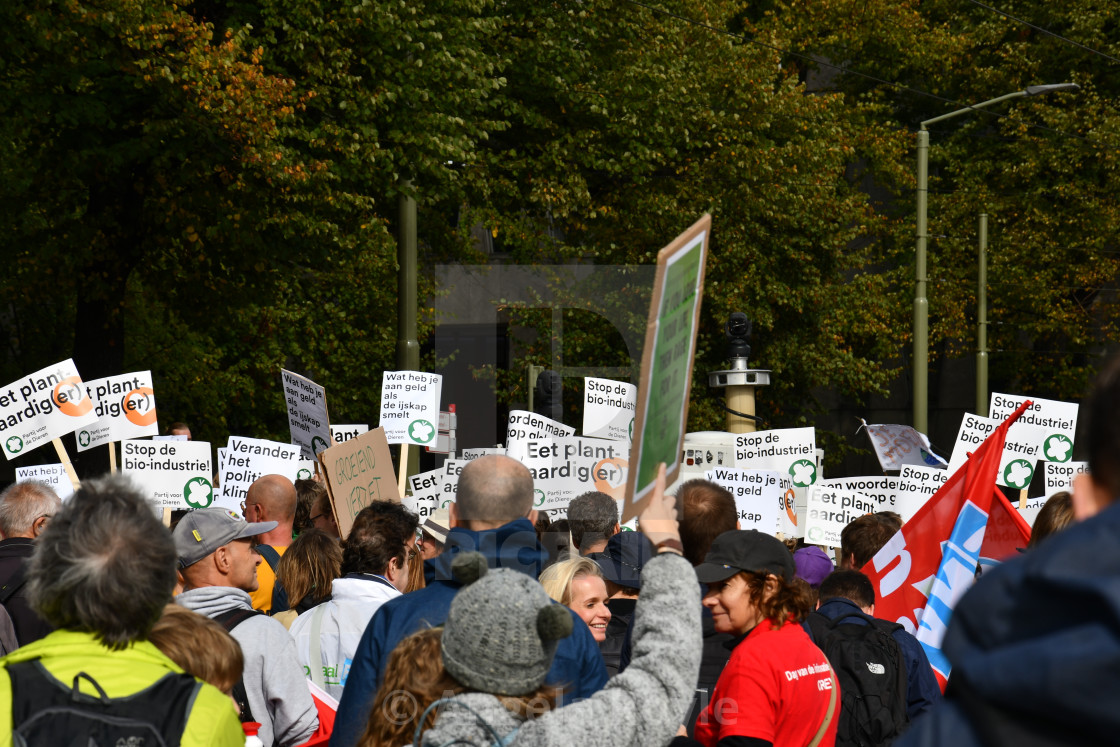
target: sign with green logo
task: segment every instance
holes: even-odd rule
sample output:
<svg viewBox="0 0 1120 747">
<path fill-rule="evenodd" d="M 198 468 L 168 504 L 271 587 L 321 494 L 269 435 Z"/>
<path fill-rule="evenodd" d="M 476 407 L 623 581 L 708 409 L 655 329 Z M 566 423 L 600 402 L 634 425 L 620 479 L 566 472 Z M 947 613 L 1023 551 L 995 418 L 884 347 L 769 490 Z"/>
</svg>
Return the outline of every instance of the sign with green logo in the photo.
<svg viewBox="0 0 1120 747">
<path fill-rule="evenodd" d="M 331 445 L 331 433 L 324 388 L 309 379 L 287 370 L 281 369 L 281 377 L 292 443 L 300 446 L 302 459 L 314 460 L 315 456 Z"/>
<path fill-rule="evenodd" d="M 693 361 L 695 352 L 707 251 L 711 230 L 711 216 L 705 215 L 684 233 L 659 252 L 657 270 L 647 328 L 636 407 L 635 424 L 623 518 L 624 522 L 641 513 L 653 487 L 658 465 L 663 462 L 667 465 L 667 481 L 670 485 L 677 477 L 687 420 Z"/>
<path fill-rule="evenodd" d="M 413 371 L 385 371 L 383 376 L 380 423 L 390 444 L 414 444 L 424 446 L 433 445 L 438 434 L 439 408 L 442 386 L 442 375 Z"/>
<path fill-rule="evenodd" d="M 121 444 L 121 469 L 158 508 L 185 509 L 205 508 L 213 505 L 217 495 L 212 483 L 213 475 L 210 443 L 197 441 L 169 441 L 127 440 Z"/>
</svg>

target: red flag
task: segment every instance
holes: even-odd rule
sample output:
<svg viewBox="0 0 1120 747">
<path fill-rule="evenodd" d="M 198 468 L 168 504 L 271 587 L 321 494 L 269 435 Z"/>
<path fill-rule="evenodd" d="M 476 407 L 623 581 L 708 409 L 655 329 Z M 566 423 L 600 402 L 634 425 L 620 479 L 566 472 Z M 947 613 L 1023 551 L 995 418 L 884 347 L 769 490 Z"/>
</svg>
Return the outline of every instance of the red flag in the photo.
<svg viewBox="0 0 1120 747">
<path fill-rule="evenodd" d="M 909 632 L 914 633 L 942 559 L 942 544 L 949 539 L 961 510 L 967 500 L 990 516 L 981 551 L 982 556 L 1002 560 L 1025 544 L 1024 537 L 1029 537 L 1029 528 L 995 485 L 1008 428 L 1029 405 L 1027 400 L 996 429 L 949 479 L 879 552 L 861 569 L 871 580 L 876 590 L 876 616 L 902 624 Z"/>
</svg>

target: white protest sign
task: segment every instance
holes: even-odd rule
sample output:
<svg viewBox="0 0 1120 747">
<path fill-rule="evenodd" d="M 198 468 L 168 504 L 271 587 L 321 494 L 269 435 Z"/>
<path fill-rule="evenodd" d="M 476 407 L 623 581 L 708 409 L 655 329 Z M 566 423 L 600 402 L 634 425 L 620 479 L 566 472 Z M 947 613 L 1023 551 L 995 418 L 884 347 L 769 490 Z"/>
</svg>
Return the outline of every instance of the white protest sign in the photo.
<svg viewBox="0 0 1120 747">
<path fill-rule="evenodd" d="M 628 449 L 626 444 L 616 441 L 570 436 L 561 438 L 529 441 L 526 445 L 526 456 L 521 460 L 528 468 L 533 477 L 535 492 L 534 509 L 548 511 L 551 516 L 562 518 L 571 500 L 580 494 L 591 491 L 602 492 L 617 500 L 621 498 L 626 484 L 628 464 Z"/>
<path fill-rule="evenodd" d="M 866 430 L 883 471 L 900 470 L 903 465 L 910 464 L 933 467 L 946 468 L 946 462 L 933 452 L 927 437 L 910 426 L 902 425 L 870 425 L 864 422 L 863 426 Z"/>
<path fill-rule="evenodd" d="M 897 511 L 899 503 L 898 497 L 903 484 L 900 478 L 896 476 L 880 476 L 876 475 L 826 479 L 819 481 L 821 485 L 848 492 L 857 492 L 865 497 L 874 501 L 876 505 L 875 511 Z"/>
<path fill-rule="evenodd" d="M 1072 491 L 1073 481 L 1076 476 L 1088 472 L 1087 462 L 1059 462 L 1047 461 L 1043 463 L 1044 469 L 1045 495 L 1048 497 L 1059 491 Z"/>
<path fill-rule="evenodd" d="M 188 441 L 190 440 L 186 434 L 176 434 L 174 435 L 153 435 L 151 440 L 156 441 Z"/>
<path fill-rule="evenodd" d="M 904 465 L 899 476 L 901 482 L 898 497 L 898 504 L 896 510 L 901 516 L 904 522 L 909 521 L 934 493 L 942 487 L 951 475 L 947 469 L 921 467 L 914 465 Z"/>
<path fill-rule="evenodd" d="M 576 430 L 559 422 L 531 412 L 522 410 L 512 410 L 508 416 L 506 454 L 512 458 L 520 460 L 527 455 L 526 450 L 527 443 L 532 440 L 540 440 L 556 437 L 571 436 Z"/>
<path fill-rule="evenodd" d="M 1008 429 L 996 482 L 998 485 L 1015 489 L 1024 489 L 1030 484 L 1047 433 L 1039 427 L 1015 422 Z M 963 465 L 969 456 L 1007 418 L 986 418 L 965 412 L 948 468 L 949 475 L 953 473 Z"/>
<path fill-rule="evenodd" d="M 269 440 L 235 436 L 230 436 L 226 448 L 225 468 L 220 475 L 221 495 L 216 505 L 240 512 L 240 504 L 244 499 L 250 485 L 260 477 L 267 474 L 279 474 L 294 482 L 298 472 L 301 447 L 294 444 L 286 444 Z"/>
<path fill-rule="evenodd" d="M 316 462 L 309 459 L 300 459 L 297 467 L 296 476 L 296 480 L 313 479 L 315 470 Z"/>
<path fill-rule="evenodd" d="M 862 515 L 875 512 L 877 505 L 876 501 L 856 491 L 840 490 L 824 485 L 814 487 L 808 490 L 805 525 L 805 536 L 810 543 L 832 547 L 840 546 L 841 532 L 848 523 Z"/>
<path fill-rule="evenodd" d="M 113 442 L 158 435 L 157 416 L 151 372 L 142 371 L 83 382 L 86 392 L 95 406 L 94 412 L 98 420 L 92 424 L 79 428 L 75 433 L 78 452 Z"/>
<path fill-rule="evenodd" d="M 92 400 L 84 390 L 83 383 L 72 360 L 68 359 L 13 382 L 0 390 L 0 438 L 6 458 L 10 460 L 45 443 L 96 421 Z"/>
<path fill-rule="evenodd" d="M 15 471 L 16 483 L 32 481 L 45 484 L 52 488 L 63 502 L 73 495 L 74 489 L 62 463 L 53 464 L 37 465 L 26 467 L 16 467 Z"/>
<path fill-rule="evenodd" d="M 807 487 L 817 482 L 815 430 L 812 426 L 799 428 L 759 431 L 753 433 L 739 434 L 735 437 L 736 462 L 735 466 L 744 469 L 775 470 L 790 477 L 794 487 Z"/>
<path fill-rule="evenodd" d="M 1072 459 L 1078 412 L 1078 405 L 1074 403 L 1023 396 L 992 393 L 990 407 L 990 417 L 1000 420 L 1006 419 L 1024 402 L 1029 399 L 1033 403 L 1023 413 L 1012 427 L 1013 429 L 1020 425 L 1040 428 L 1043 432 L 1043 445 L 1038 458 L 1048 462 L 1068 462 Z"/>
<path fill-rule="evenodd" d="M 458 480 L 461 472 L 468 462 L 464 460 L 448 459 L 442 467 L 443 475 L 440 485 L 440 495 L 438 508 L 446 508 L 456 499 Z"/>
<path fill-rule="evenodd" d="M 383 378 L 380 419 L 379 425 L 385 429 L 387 441 L 391 444 L 413 444 L 425 446 L 434 444 L 438 433 L 439 407 L 442 384 L 442 375 L 411 371 L 385 371 Z"/>
<path fill-rule="evenodd" d="M 430 471 L 410 476 L 408 482 L 411 494 L 402 497 L 402 503 L 421 518 L 421 522 L 440 506 L 440 502 L 444 497 L 443 484 L 447 475 L 443 467 Z"/>
<path fill-rule="evenodd" d="M 721 486 L 730 492 L 735 500 L 741 530 L 755 529 L 766 534 L 773 534 L 780 530 L 779 523 L 780 514 L 785 513 L 785 492 L 780 474 L 772 470 L 745 470 L 734 468 L 719 468 L 706 471 L 705 478 Z"/>
<path fill-rule="evenodd" d="M 368 424 L 349 424 L 335 425 L 331 424 L 330 429 L 331 435 L 334 443 L 340 444 L 345 442 L 367 432 L 369 428 Z"/>
<path fill-rule="evenodd" d="M 212 485 L 213 475 L 210 444 L 205 442 L 156 442 L 145 440 L 129 440 L 121 443 L 121 471 L 130 477 L 148 499 L 158 508 L 184 509 L 205 508 L 214 504 L 217 494 Z"/>
<path fill-rule="evenodd" d="M 324 388 L 309 379 L 281 368 L 281 379 L 289 422 L 292 443 L 300 446 L 302 459 L 314 459 L 316 455 L 330 446 L 331 436 Z"/>
<path fill-rule="evenodd" d="M 632 438 L 635 418 L 637 387 L 628 383 L 599 378 L 585 377 L 584 412 L 582 434 L 586 437 L 596 437 L 629 442 Z"/>
<path fill-rule="evenodd" d="M 227 451 L 227 447 L 219 447 L 215 449 L 217 460 L 217 469 L 219 477 L 225 470 L 225 464 Z"/>
<path fill-rule="evenodd" d="M 505 455 L 507 451 L 503 448 L 474 448 L 472 449 L 462 449 L 460 453 L 460 459 L 464 461 L 471 461 L 480 457 L 490 455 Z"/>
</svg>

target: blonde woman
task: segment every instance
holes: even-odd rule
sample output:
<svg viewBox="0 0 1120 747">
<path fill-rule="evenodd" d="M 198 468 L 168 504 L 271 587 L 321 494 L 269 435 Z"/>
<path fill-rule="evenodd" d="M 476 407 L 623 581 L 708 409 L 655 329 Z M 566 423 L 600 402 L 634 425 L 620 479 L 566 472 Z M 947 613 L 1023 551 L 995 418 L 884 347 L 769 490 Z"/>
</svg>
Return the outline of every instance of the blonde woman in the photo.
<svg viewBox="0 0 1120 747">
<path fill-rule="evenodd" d="M 559 562 L 547 568 L 539 578 L 541 584 L 552 599 L 572 609 L 588 626 L 596 642 L 600 643 L 605 640 L 611 615 L 606 603 L 608 595 L 601 569 L 597 563 L 587 557 L 579 557 Z"/>
</svg>

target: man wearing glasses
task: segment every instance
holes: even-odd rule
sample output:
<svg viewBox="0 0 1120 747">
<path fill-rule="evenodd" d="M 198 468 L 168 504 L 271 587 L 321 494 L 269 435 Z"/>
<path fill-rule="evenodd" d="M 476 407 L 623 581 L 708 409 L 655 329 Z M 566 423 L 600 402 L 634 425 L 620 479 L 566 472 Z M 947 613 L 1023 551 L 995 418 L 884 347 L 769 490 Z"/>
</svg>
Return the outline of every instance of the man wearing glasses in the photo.
<svg viewBox="0 0 1120 747">
<path fill-rule="evenodd" d="M 0 557 L 0 600 L 12 619 L 17 643 L 21 646 L 44 637 L 54 629 L 31 609 L 26 596 L 26 565 L 33 552 L 35 541 L 45 528 L 50 519 L 61 507 L 61 499 L 48 485 L 36 482 L 24 482 L 11 485 L 0 494 Z"/>
</svg>

